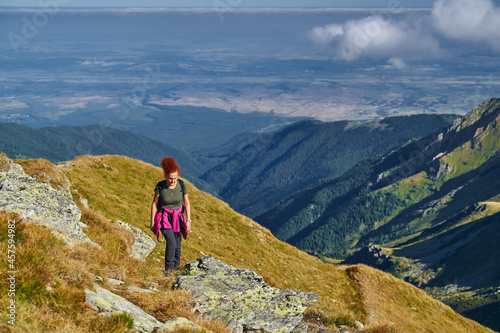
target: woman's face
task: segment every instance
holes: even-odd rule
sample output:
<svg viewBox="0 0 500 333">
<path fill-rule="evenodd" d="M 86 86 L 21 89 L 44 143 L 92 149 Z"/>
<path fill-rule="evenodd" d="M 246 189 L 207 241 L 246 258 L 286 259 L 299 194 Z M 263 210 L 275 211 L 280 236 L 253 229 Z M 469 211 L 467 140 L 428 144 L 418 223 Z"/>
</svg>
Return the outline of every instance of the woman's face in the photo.
<svg viewBox="0 0 500 333">
<path fill-rule="evenodd" d="M 175 187 L 178 177 L 178 172 L 173 172 L 175 173 L 169 173 L 166 179 L 169 187 Z"/>
</svg>

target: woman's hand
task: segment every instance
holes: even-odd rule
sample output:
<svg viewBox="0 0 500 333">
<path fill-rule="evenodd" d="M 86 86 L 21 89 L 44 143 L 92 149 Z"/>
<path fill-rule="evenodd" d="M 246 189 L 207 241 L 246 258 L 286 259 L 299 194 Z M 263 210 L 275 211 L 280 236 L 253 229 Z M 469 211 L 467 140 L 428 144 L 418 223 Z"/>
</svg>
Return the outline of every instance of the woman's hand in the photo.
<svg viewBox="0 0 500 333">
<path fill-rule="evenodd" d="M 187 232 L 190 232 L 191 228 L 191 223 L 189 219 L 187 222 L 186 220 L 186 228 Z"/>
<path fill-rule="evenodd" d="M 157 212 L 157 207 L 160 196 L 158 196 L 160 195 L 155 193 L 154 196 L 154 198 L 151 207 L 150 229 L 153 233 L 154 234 L 155 221 L 155 217 Z"/>
</svg>

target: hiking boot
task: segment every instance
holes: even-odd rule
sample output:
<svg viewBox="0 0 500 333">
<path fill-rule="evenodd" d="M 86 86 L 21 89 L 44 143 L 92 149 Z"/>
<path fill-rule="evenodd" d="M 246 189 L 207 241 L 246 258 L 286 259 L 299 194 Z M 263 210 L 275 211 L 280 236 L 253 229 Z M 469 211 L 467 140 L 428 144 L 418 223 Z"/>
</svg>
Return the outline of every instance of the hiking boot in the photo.
<svg viewBox="0 0 500 333">
<path fill-rule="evenodd" d="M 163 272 L 164 276 L 169 277 L 170 277 L 172 273 L 172 269 L 168 269 L 164 271 Z"/>
</svg>

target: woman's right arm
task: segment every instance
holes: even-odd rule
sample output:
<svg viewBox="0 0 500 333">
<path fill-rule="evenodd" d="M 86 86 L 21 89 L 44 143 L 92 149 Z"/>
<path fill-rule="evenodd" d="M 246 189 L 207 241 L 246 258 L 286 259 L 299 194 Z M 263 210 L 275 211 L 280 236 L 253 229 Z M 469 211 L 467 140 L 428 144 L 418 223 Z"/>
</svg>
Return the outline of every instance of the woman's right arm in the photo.
<svg viewBox="0 0 500 333">
<path fill-rule="evenodd" d="M 159 199 L 159 194 L 157 194 L 155 193 L 151 208 L 151 213 L 150 228 L 153 232 L 155 221 L 155 216 L 157 211 L 157 207 Z"/>
</svg>

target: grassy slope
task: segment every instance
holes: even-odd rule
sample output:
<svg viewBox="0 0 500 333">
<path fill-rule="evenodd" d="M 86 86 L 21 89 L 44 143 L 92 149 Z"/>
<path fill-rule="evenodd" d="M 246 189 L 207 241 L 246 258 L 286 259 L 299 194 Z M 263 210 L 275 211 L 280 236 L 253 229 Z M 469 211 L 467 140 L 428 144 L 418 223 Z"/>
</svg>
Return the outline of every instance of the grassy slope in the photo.
<svg viewBox="0 0 500 333">
<path fill-rule="evenodd" d="M 88 224 L 87 235 L 103 247 L 100 251 L 88 245 L 67 249 L 43 227 L 18 223 L 18 256 L 23 263 L 19 265 L 18 326 L 12 327 L 0 322 L 0 329 L 13 332 L 67 330 L 78 332 L 126 331 L 128 317 L 104 318 L 83 306 L 83 288 L 92 286 L 94 275 L 122 279 L 129 285 L 144 287 L 146 283 L 156 286 L 160 291 L 150 296 L 143 296 L 128 292 L 122 287 L 114 287 L 104 282 L 105 286 L 126 297 L 162 321 L 181 315 L 196 320 L 191 312 L 192 301 L 184 291 L 171 291 L 172 278 L 168 279 L 161 276 L 164 243 L 160 243 L 144 263 L 130 258 L 127 254 L 130 235 L 118 228 L 111 220 L 121 219 L 148 232 L 150 206 L 154 186 L 162 177 L 161 170 L 149 164 L 118 156 L 83 156 L 71 161 L 69 167 L 62 169 L 72 182 L 75 201 L 80 197 L 87 199 L 92 210 L 84 210 L 82 221 Z M 365 323 L 369 332 L 492 332 L 474 322 L 458 315 L 448 307 L 428 296 L 422 291 L 387 274 L 362 265 L 349 267 L 326 264 L 273 237 L 270 232 L 253 221 L 236 213 L 226 204 L 188 184 L 193 213 L 193 231 L 183 245 L 183 261 L 195 259 L 204 253 L 219 258 L 229 264 L 254 270 L 275 286 L 315 292 L 323 297 L 307 310 L 306 317 L 311 321 L 319 320 L 331 325 L 352 324 L 355 319 Z M 1 214 L 1 259 L 4 266 L 6 255 L 6 220 L 17 217 Z M 225 327 L 217 322 L 198 322 L 217 332 L 224 332 Z M 3 296 L 1 311 L 4 317 L 8 299 Z M 0 285 L 2 296 L 7 294 L 7 286 L 3 280 Z M 29 171 L 36 163 L 23 163 Z"/>
</svg>

